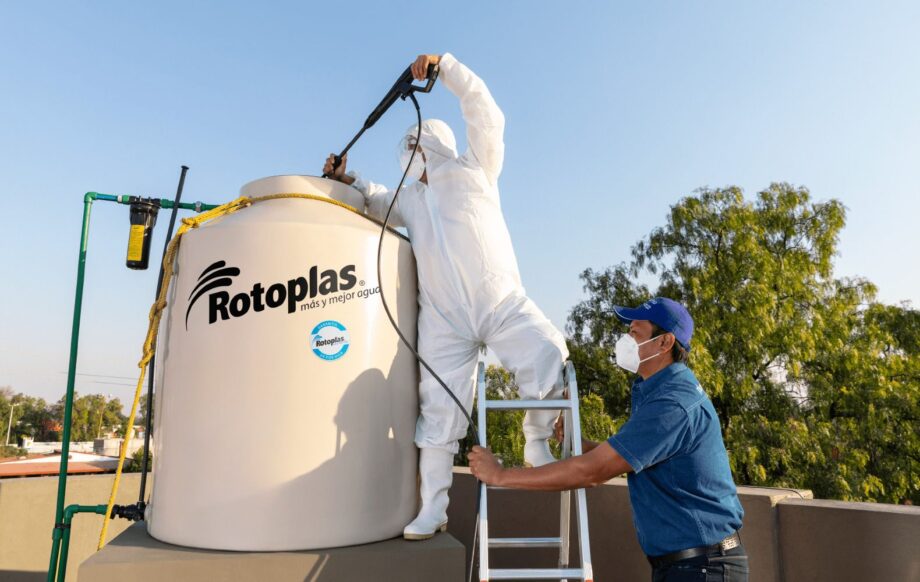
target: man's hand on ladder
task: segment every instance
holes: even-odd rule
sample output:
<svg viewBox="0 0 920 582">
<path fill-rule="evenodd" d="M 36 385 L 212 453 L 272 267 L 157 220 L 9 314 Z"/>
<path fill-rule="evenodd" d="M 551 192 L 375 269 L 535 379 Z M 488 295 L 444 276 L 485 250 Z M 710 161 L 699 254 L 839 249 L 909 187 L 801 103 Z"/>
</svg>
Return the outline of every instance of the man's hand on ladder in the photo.
<svg viewBox="0 0 920 582">
<path fill-rule="evenodd" d="M 561 446 L 564 442 L 564 418 L 562 413 L 560 413 L 554 425 L 554 438 Z"/>
<path fill-rule="evenodd" d="M 499 458 L 495 456 L 489 448 L 474 445 L 471 451 L 468 455 L 469 465 L 472 472 L 483 483 L 490 485 L 500 485 L 498 481 L 503 469 L 502 464 Z"/>
</svg>

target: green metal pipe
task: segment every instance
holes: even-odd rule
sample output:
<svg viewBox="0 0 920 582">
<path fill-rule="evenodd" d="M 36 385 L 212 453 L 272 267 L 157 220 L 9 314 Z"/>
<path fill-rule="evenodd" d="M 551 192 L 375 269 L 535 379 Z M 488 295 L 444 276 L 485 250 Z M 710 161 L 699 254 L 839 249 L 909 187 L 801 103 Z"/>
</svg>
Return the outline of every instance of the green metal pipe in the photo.
<svg viewBox="0 0 920 582">
<path fill-rule="evenodd" d="M 66 568 L 66 560 L 69 542 L 69 524 L 65 525 L 65 508 L 66 484 L 72 417 L 72 413 L 80 328 L 91 210 L 94 201 L 109 201 L 124 204 L 130 204 L 133 197 L 89 192 L 84 195 L 84 207 L 78 263 L 76 289 L 75 295 L 67 386 L 64 411 L 61 458 L 56 509 L 49 568 L 47 576 L 47 582 L 64 581 L 63 573 Z M 178 207 L 199 212 L 212 209 L 219 205 L 196 203 L 181 203 Z M 172 208 L 174 201 L 167 199 L 160 199 L 161 207 Z M 92 506 L 69 506 L 67 510 L 73 507 L 94 507 Z M 62 574 L 56 578 L 59 566 Z M 102 508 L 103 515 L 107 506 L 97 506 Z"/>
<path fill-rule="evenodd" d="M 88 192 L 84 198 L 84 207 L 77 274 L 68 375 L 64 412 L 61 457 L 54 531 L 48 576 L 48 582 L 54 582 L 62 540 L 65 495 L 72 415 L 80 325 L 85 274 L 85 269 L 90 219 L 92 204 L 95 199 L 105 199 Z"/>
<path fill-rule="evenodd" d="M 72 520 L 77 513 L 92 513 L 106 516 L 107 505 L 84 506 L 82 505 L 70 505 L 64 510 L 63 525 L 62 546 L 58 571 L 57 578 L 62 582 L 66 580 L 66 572 L 68 556 L 69 544 Z"/>
<path fill-rule="evenodd" d="M 189 203 L 185 202 L 182 202 L 177 206 L 181 209 L 192 210 L 197 212 L 201 212 L 211 210 L 219 206 L 216 204 L 206 204 L 199 202 Z M 174 207 L 174 200 L 166 199 L 160 199 L 160 207 L 170 209 Z"/>
<path fill-rule="evenodd" d="M 120 204 L 130 204 L 139 197 L 127 195 L 115 195 L 92 192 L 86 193 L 86 198 L 91 198 L 94 200 L 109 201 L 116 202 Z M 200 202 L 182 202 L 177 206 L 181 209 L 192 210 L 198 212 L 210 210 L 220 205 L 213 204 L 207 204 Z M 161 208 L 170 209 L 174 207 L 174 200 L 165 198 L 156 199 Z"/>
</svg>

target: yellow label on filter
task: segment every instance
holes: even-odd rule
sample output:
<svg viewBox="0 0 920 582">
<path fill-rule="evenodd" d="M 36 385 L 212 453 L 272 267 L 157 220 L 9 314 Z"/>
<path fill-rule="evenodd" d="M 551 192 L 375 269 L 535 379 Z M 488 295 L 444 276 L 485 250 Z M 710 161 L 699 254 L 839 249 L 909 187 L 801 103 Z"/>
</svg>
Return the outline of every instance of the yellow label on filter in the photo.
<svg viewBox="0 0 920 582">
<path fill-rule="evenodd" d="M 142 261 L 143 249 L 144 233 L 145 229 L 144 225 L 131 225 L 130 228 L 128 245 L 127 258 L 128 261 Z"/>
</svg>

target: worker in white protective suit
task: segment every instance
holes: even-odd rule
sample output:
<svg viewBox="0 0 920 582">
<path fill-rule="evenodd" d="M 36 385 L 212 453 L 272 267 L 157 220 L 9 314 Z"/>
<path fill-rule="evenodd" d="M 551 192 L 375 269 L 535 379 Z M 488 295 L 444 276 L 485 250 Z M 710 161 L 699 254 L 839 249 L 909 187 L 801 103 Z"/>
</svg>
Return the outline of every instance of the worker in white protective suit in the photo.
<svg viewBox="0 0 920 582">
<path fill-rule="evenodd" d="M 419 290 L 418 351 L 468 410 L 472 408 L 475 375 L 480 349 L 487 345 L 513 374 L 523 399 L 557 398 L 561 393 L 560 372 L 568 353 L 563 336 L 525 294 L 508 230 L 501 211 L 497 181 L 502 168 L 504 117 L 483 81 L 451 55 L 420 55 L 411 68 L 415 79 L 424 80 L 429 63 L 440 65 L 440 81 L 458 97 L 467 129 L 468 151 L 458 156 L 455 137 L 445 122 L 432 119 L 423 121 L 418 151 L 409 172 L 408 183 L 400 193 L 390 221 L 407 228 L 417 262 Z M 403 530 L 405 539 L 426 539 L 446 528 L 448 499 L 454 456 L 467 429 L 466 418 L 436 380 L 423 367 L 421 371 L 420 410 L 415 441 L 420 450 L 421 508 L 417 517 Z M 528 411 L 524 419 L 525 463 L 537 467 L 553 461 L 548 445 L 557 411 Z M 332 154 L 324 166 L 324 172 L 364 193 L 369 214 L 383 218 L 396 192 L 345 171 L 345 161 L 334 171 Z M 404 171 L 415 146 L 418 126 L 410 127 L 401 143 L 400 160 Z"/>
</svg>

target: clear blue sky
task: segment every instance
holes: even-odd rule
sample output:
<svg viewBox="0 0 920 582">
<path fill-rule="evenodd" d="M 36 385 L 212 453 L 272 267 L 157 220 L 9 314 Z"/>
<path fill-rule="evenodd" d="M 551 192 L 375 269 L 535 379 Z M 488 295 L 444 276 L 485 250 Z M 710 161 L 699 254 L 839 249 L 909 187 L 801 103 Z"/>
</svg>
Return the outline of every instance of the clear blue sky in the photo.
<svg viewBox="0 0 920 582">
<path fill-rule="evenodd" d="M 664 220 L 670 205 L 702 186 L 740 185 L 750 196 L 774 180 L 808 186 L 817 200 L 838 198 L 850 209 L 837 263 L 837 276 L 864 276 L 878 284 L 883 302 L 920 301 L 920 255 L 916 222 L 920 211 L 920 37 L 915 33 L 920 14 L 917 2 L 705 2 L 593 3 L 465 2 L 442 7 L 405 1 L 352 3 L 160 2 L 5 2 L 0 7 L 0 383 L 54 401 L 64 392 L 83 192 L 173 196 L 180 163 L 191 167 L 184 198 L 216 202 L 229 200 L 247 180 L 280 173 L 317 173 L 324 155 L 343 146 L 398 73 L 420 52 L 451 52 L 485 79 L 507 117 L 507 155 L 500 183 L 503 205 L 527 290 L 559 327 L 583 295 L 578 275 L 585 267 L 602 268 L 628 259 L 630 246 Z M 111 393 L 129 402 L 138 359 L 155 284 L 155 270 L 137 273 L 124 268 L 128 218 L 126 207 L 101 202 L 94 207 L 80 362 L 80 375 L 78 391 Z M 395 144 L 414 115 L 401 103 L 352 150 L 351 165 L 386 183 L 397 178 Z M 422 99 L 423 113 L 461 127 L 456 103 L 445 89 Z M 162 215 L 154 248 L 160 253 L 168 214 Z"/>
</svg>

